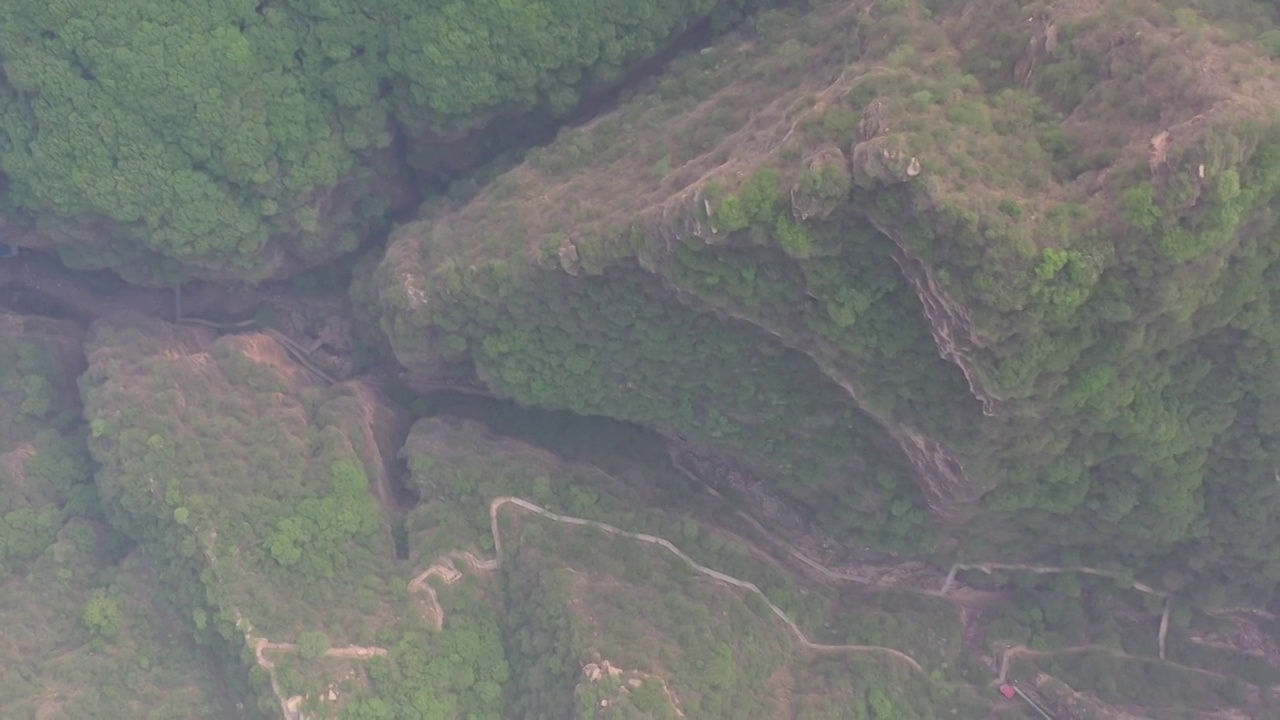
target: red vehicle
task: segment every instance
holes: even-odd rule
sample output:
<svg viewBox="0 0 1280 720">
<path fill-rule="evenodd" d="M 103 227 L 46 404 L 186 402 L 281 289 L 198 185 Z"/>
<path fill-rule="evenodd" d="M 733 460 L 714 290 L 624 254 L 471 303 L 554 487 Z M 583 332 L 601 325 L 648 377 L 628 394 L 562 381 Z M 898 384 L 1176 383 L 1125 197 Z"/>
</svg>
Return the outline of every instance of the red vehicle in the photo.
<svg viewBox="0 0 1280 720">
<path fill-rule="evenodd" d="M 1047 720 L 1054 720 L 1053 716 L 1044 708 L 1016 686 L 1011 684 L 1002 684 L 999 689 L 1000 693 L 1007 699 L 1012 699 L 1016 696 L 1022 699 L 1034 709 L 1039 715 Z"/>
</svg>

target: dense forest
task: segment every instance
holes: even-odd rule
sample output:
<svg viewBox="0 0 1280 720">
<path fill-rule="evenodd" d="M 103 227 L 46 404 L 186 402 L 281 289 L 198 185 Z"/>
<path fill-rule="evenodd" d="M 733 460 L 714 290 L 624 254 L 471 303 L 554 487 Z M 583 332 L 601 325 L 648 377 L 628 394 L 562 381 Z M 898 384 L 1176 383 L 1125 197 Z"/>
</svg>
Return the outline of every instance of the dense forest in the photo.
<svg viewBox="0 0 1280 720">
<path fill-rule="evenodd" d="M 1280 36 L 1280 11 L 1264 0 L 224 0 L 12 0 L 0 4 L 0 654 L 0 709 L 17 718 L 892 718 L 1057 716 L 1062 717 L 1268 717 L 1280 712 Z"/>
<path fill-rule="evenodd" d="M 560 117 L 574 108 L 582 92 L 618 81 L 627 67 L 659 51 L 685 28 L 715 12 L 727 18 L 740 9 L 706 0 L 553 3 L 517 1 L 454 2 L 317 0 L 193 2 L 126 0 L 49 3 L 21 0 L 0 8 L 5 68 L 0 87 L 0 167 L 7 182 L 0 210 L 7 219 L 34 227 L 76 265 L 116 268 L 142 281 L 169 282 L 196 274 L 259 279 L 350 253 L 416 196 L 416 173 L 437 174 L 450 166 L 440 156 L 476 154 L 489 139 L 467 139 L 470 131 L 531 116 Z"/>
</svg>

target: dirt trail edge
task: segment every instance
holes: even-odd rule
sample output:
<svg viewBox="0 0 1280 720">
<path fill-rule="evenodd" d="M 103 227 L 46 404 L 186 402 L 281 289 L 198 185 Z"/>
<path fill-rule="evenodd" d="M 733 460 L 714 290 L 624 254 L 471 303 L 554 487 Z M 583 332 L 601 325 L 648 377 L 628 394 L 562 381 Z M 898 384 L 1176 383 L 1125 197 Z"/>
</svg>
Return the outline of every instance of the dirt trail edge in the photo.
<svg viewBox="0 0 1280 720">
<path fill-rule="evenodd" d="M 439 577 L 447 585 L 452 585 L 461 578 L 461 574 L 452 563 L 452 558 L 459 558 L 478 571 L 490 571 L 498 569 L 498 561 L 494 559 L 481 559 L 472 553 L 464 551 L 456 551 L 435 562 L 410 582 L 408 588 L 410 593 L 424 592 L 430 606 L 427 613 L 438 631 L 443 629 L 444 614 L 434 588 L 425 581 L 431 577 Z"/>
<path fill-rule="evenodd" d="M 274 663 L 265 656 L 268 651 L 284 652 L 297 650 L 296 643 L 271 642 L 268 638 L 254 635 L 252 624 L 247 621 L 237 609 L 234 613 L 236 617 L 236 625 L 244 634 L 247 642 L 254 650 L 257 665 L 266 672 L 274 695 L 285 720 L 297 720 L 300 716 L 299 708 L 302 698 L 298 696 L 286 698 L 283 694 L 276 676 Z M 337 648 L 330 648 L 323 653 L 325 657 L 364 659 L 388 655 L 388 649 L 374 646 L 348 646 Z"/>
<path fill-rule="evenodd" d="M 502 555 L 498 513 L 505 506 L 511 505 L 537 514 L 545 518 L 565 524 L 595 528 L 612 535 L 625 537 L 662 547 L 678 557 L 696 571 L 720 582 L 750 591 L 759 597 L 790 630 L 801 645 L 811 650 L 821 652 L 862 652 L 886 655 L 904 663 L 923 674 L 924 669 L 914 658 L 898 650 L 882 646 L 849 644 L 831 645 L 812 642 L 783 610 L 768 599 L 764 592 L 753 583 L 736 578 L 699 564 L 668 540 L 647 534 L 629 532 L 602 522 L 558 514 L 518 497 L 502 496 L 492 500 L 488 506 L 495 553 L 495 559 L 482 560 L 469 553 L 452 553 L 445 560 L 436 562 L 410 583 L 409 591 L 426 591 L 433 607 L 432 613 L 438 627 L 442 627 L 443 614 L 434 592 L 425 581 L 432 576 L 440 576 L 447 585 L 460 577 L 448 558 L 460 557 L 474 568 L 489 570 L 496 569 Z"/>
<path fill-rule="evenodd" d="M 1117 657 L 1134 661 L 1165 664 L 1184 670 L 1221 680 L 1229 679 L 1227 675 L 1202 668 L 1184 665 L 1176 662 L 1131 654 L 1121 650 L 1096 644 L 1087 644 L 1068 647 L 1043 650 L 1035 650 L 1023 645 L 1009 647 L 1002 654 L 998 679 L 992 685 L 1005 683 L 1011 659 L 1015 657 L 1051 657 L 1057 655 L 1093 652 L 1102 652 Z"/>
</svg>

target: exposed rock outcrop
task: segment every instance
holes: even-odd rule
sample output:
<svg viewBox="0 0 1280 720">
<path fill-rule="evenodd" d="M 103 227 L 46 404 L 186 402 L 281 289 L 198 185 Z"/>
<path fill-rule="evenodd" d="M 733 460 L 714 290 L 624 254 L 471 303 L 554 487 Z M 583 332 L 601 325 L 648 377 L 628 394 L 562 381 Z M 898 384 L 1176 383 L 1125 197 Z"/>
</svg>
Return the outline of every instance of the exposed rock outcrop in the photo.
<svg viewBox="0 0 1280 720">
<path fill-rule="evenodd" d="M 887 224 L 870 219 L 879 231 L 894 242 L 896 249 L 892 256 L 906 278 L 916 291 L 940 356 L 960 368 L 966 379 L 971 393 L 982 405 L 984 415 L 994 415 L 996 404 L 1001 398 L 986 388 L 977 369 L 975 355 L 982 345 L 974 335 L 972 319 L 968 310 L 952 299 L 938 281 L 934 270 L 917 255 L 903 240 L 900 232 Z"/>
<path fill-rule="evenodd" d="M 921 161 L 911 153 L 906 146 L 904 137 L 896 135 L 882 135 L 875 138 L 853 144 L 851 148 L 851 164 L 854 183 L 864 190 L 874 190 L 887 186 L 906 182 L 919 175 L 922 171 Z"/>
</svg>

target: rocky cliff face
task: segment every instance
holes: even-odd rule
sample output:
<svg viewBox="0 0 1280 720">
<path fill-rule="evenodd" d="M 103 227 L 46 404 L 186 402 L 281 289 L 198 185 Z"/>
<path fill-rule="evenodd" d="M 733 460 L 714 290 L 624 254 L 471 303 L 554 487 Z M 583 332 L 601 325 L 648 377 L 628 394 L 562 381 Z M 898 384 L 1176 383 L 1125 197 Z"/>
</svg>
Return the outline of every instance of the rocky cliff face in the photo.
<svg viewBox="0 0 1280 720">
<path fill-rule="evenodd" d="M 1273 323 L 1257 315 L 1238 326 L 1244 308 L 1274 303 L 1263 281 L 1276 257 L 1267 202 L 1280 190 L 1274 131 L 1261 108 L 1279 86 L 1270 59 L 1206 26 L 1196 32 L 1159 13 L 1137 17 L 1121 30 L 1099 24 L 1093 4 L 1058 8 L 1050 19 L 995 28 L 973 25 L 1005 5 L 972 1 L 931 15 L 833 3 L 803 17 L 776 15 L 773 31 L 735 36 L 692 59 L 617 112 L 563 135 L 467 204 L 439 209 L 398 232 L 376 277 L 386 329 L 402 363 L 420 383 L 466 364 L 495 391 L 520 400 L 642 421 L 758 461 L 799 498 L 844 503 L 858 532 L 914 507 L 982 545 L 990 523 L 1022 527 L 1048 542 L 1111 555 L 1119 542 L 1137 565 L 1182 564 L 1168 549 L 1194 536 L 1196 522 L 1234 524 L 1228 485 L 1261 483 L 1277 447 L 1250 461 L 1249 481 L 1233 480 L 1222 444 L 1260 429 L 1214 387 L 1224 381 L 1270 398 L 1262 367 L 1274 368 Z M 1245 366 L 1220 360 L 1217 347 L 1238 330 L 1271 349 Z M 821 377 L 797 388 L 756 375 Z M 1007 71 L 982 64 L 980 49 L 1009 59 Z M 1250 69 L 1231 73 L 1223 57 Z"/>
</svg>

